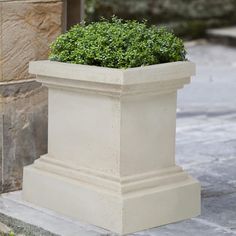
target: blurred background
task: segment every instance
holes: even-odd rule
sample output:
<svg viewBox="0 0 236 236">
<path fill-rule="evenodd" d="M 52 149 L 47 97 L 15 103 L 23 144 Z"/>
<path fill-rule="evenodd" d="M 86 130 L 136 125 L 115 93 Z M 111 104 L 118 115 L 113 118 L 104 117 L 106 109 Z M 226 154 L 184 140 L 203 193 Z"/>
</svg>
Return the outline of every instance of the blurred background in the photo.
<svg viewBox="0 0 236 236">
<path fill-rule="evenodd" d="M 236 21 L 236 0 L 127 0 L 123 1 L 117 0 L 85 0 L 85 20 L 89 22 L 98 20 L 101 16 L 110 17 L 113 15 L 126 19 L 134 19 L 141 20 L 146 19 L 151 24 L 164 25 L 174 30 L 177 35 L 182 36 L 187 39 L 197 38 L 206 36 L 207 29 L 234 25 Z"/>
</svg>

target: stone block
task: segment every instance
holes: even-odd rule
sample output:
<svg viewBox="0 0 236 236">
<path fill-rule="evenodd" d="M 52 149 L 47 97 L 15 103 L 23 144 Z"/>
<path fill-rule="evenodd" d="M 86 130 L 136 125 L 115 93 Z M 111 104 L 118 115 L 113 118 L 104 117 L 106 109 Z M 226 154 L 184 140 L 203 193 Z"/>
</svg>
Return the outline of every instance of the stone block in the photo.
<svg viewBox="0 0 236 236">
<path fill-rule="evenodd" d="M 48 57 L 49 49 L 49 44 L 61 33 L 62 27 L 62 18 L 63 4 L 61 0 L 34 0 L 2 1 L 0 0 L 0 75 L 0 81 L 7 81 L 29 79 L 30 77 L 28 73 L 28 62 L 37 59 L 45 59 Z"/>
<path fill-rule="evenodd" d="M 43 88 L 41 84 L 34 81 L 30 81 L 28 82 L 9 83 L 0 85 L 0 106 L 1 104 L 0 113 L 0 150 L 1 148 L 0 157 L 1 162 L 0 167 L 0 192 L 7 192 L 22 188 L 21 187 L 23 167 L 31 163 L 42 154 L 47 152 L 47 89 Z"/>
<path fill-rule="evenodd" d="M 62 32 L 62 22 L 63 0 L 0 0 L 0 164 L 0 192 L 7 192 L 21 188 L 23 166 L 31 163 L 38 157 L 47 151 L 47 90 L 41 86 L 41 84 L 31 80 L 33 78 L 28 73 L 28 67 L 29 61 L 48 58 L 49 44 Z"/>
</svg>

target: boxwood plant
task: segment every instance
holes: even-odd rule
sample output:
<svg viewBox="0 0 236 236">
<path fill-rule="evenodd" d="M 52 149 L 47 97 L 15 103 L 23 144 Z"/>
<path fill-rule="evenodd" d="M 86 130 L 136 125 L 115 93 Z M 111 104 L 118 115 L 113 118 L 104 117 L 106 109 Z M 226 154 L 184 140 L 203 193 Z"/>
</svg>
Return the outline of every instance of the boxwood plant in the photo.
<svg viewBox="0 0 236 236">
<path fill-rule="evenodd" d="M 124 20 L 114 17 L 110 20 L 101 19 L 100 21 L 89 24 L 80 25 L 76 25 L 67 32 L 59 36 L 52 44 L 49 59 L 55 61 L 79 64 L 93 65 L 105 67 L 118 68 L 129 68 L 155 64 L 185 60 L 186 51 L 182 40 L 178 38 L 172 33 L 163 28 L 159 28 L 155 26 L 149 26 L 144 22 L 140 23 L 136 21 Z"/>
</svg>

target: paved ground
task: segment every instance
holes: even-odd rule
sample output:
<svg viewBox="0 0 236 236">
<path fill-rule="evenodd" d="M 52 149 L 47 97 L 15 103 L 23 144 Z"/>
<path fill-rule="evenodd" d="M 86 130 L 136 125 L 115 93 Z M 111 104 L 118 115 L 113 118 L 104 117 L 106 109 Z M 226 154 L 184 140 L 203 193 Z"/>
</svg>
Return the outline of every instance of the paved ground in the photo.
<svg viewBox="0 0 236 236">
<path fill-rule="evenodd" d="M 216 113 L 221 112 L 236 112 L 236 48 L 217 45 L 207 44 L 203 41 L 196 45 L 188 43 L 187 46 L 189 55 L 188 56 L 189 59 L 197 64 L 197 77 L 193 79 L 191 84 L 179 92 L 179 107 L 182 112 L 188 111 L 201 112 L 199 113 L 210 112 Z"/>
<path fill-rule="evenodd" d="M 236 26 L 230 26 L 232 27 L 219 28 L 215 29 L 211 29 L 207 30 L 207 34 L 208 38 L 212 41 L 219 42 L 228 45 L 232 45 L 236 46 Z"/>
<path fill-rule="evenodd" d="M 202 183 L 202 213 L 200 217 L 175 224 L 173 224 L 139 233 L 134 235 L 151 236 L 221 236 L 225 235 L 230 236 L 236 235 L 236 49 L 228 47 L 204 44 L 188 46 L 189 58 L 193 61 L 197 63 L 197 77 L 193 79 L 192 83 L 179 93 L 179 100 L 178 104 L 179 110 L 177 122 L 177 133 L 176 154 L 177 162 Z"/>
<path fill-rule="evenodd" d="M 221 236 L 225 235 L 230 236 L 236 235 L 236 113 L 233 114 L 213 116 L 201 115 L 183 117 L 178 119 L 177 132 L 177 162 L 185 169 L 201 182 L 202 186 L 202 213 L 200 217 L 174 224 L 169 225 L 162 227 L 135 234 L 135 235 L 150 236 Z"/>
<path fill-rule="evenodd" d="M 203 43 L 195 45 L 188 45 L 189 58 L 197 63 L 198 67 L 197 72 L 197 77 L 193 79 L 192 84 L 187 86 L 184 90 L 179 93 L 177 128 L 177 143 L 176 154 L 177 162 L 202 183 L 202 213 L 200 217 L 188 220 L 182 222 L 148 230 L 134 234 L 133 236 L 230 236 L 236 236 L 236 49 L 227 47 L 207 44 Z M 60 217 L 49 211 L 35 210 L 30 207 L 19 204 L 16 193 L 15 195 L 6 195 L 0 198 L 0 220 L 5 223 L 10 221 L 2 216 L 6 214 L 11 217 L 23 220 L 28 224 L 35 224 L 39 226 L 32 228 L 39 233 L 34 235 L 53 235 L 45 233 L 48 231 L 67 236 L 100 236 L 111 235 L 110 233 L 92 226 L 86 225 Z M 12 225 L 16 224 L 22 228 L 33 229 L 28 226 L 13 220 Z M 47 230 L 42 234 L 40 226 Z"/>
</svg>

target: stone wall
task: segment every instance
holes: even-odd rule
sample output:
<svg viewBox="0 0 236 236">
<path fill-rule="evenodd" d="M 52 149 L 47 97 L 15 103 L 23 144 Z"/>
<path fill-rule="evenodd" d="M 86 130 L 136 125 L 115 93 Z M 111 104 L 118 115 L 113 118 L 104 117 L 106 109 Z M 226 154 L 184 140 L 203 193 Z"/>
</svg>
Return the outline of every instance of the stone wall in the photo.
<svg viewBox="0 0 236 236">
<path fill-rule="evenodd" d="M 0 147 L 1 153 L 0 157 L 1 167 L 0 192 L 7 192 L 21 188 L 23 166 L 31 164 L 32 162 L 42 154 L 47 153 L 47 90 L 38 83 L 34 81 L 22 82 L 0 85 L 1 97 L 0 119 L 1 131 L 0 139 L 1 139 Z"/>
<path fill-rule="evenodd" d="M 47 59 L 49 50 L 49 45 L 62 30 L 62 18 L 63 4 L 61 0 L 0 0 L 0 177 L 0 192 L 7 192 L 21 188 L 23 166 L 30 164 L 42 154 L 47 153 L 47 91 L 42 85 L 34 81 L 34 78 L 28 74 L 28 64 L 30 60 Z"/>
<path fill-rule="evenodd" d="M 145 19 L 154 24 L 166 24 L 175 29 L 178 34 L 196 34 L 203 33 L 205 28 L 214 27 L 222 25 L 230 25 L 236 22 L 236 0 L 159 0 L 125 0 L 127 1 L 119 0 L 87 0 L 87 21 L 95 20 L 102 16 L 108 17 L 114 14 L 123 18 L 138 19 Z"/>
<path fill-rule="evenodd" d="M 32 1 L 27 0 L 23 1 L 4 1 L 0 1 L 0 16 L 1 14 L 0 23 L 0 36 L 1 40 L 0 45 L 0 63 L 1 67 L 0 72 L 0 81 L 6 81 L 26 79 L 30 78 L 27 71 L 29 61 L 41 58 L 47 58 L 48 52 L 48 45 L 60 31 L 61 27 L 61 13 L 62 9 L 60 1 L 47 1 L 43 0 L 39 1 L 34 0 Z"/>
</svg>

